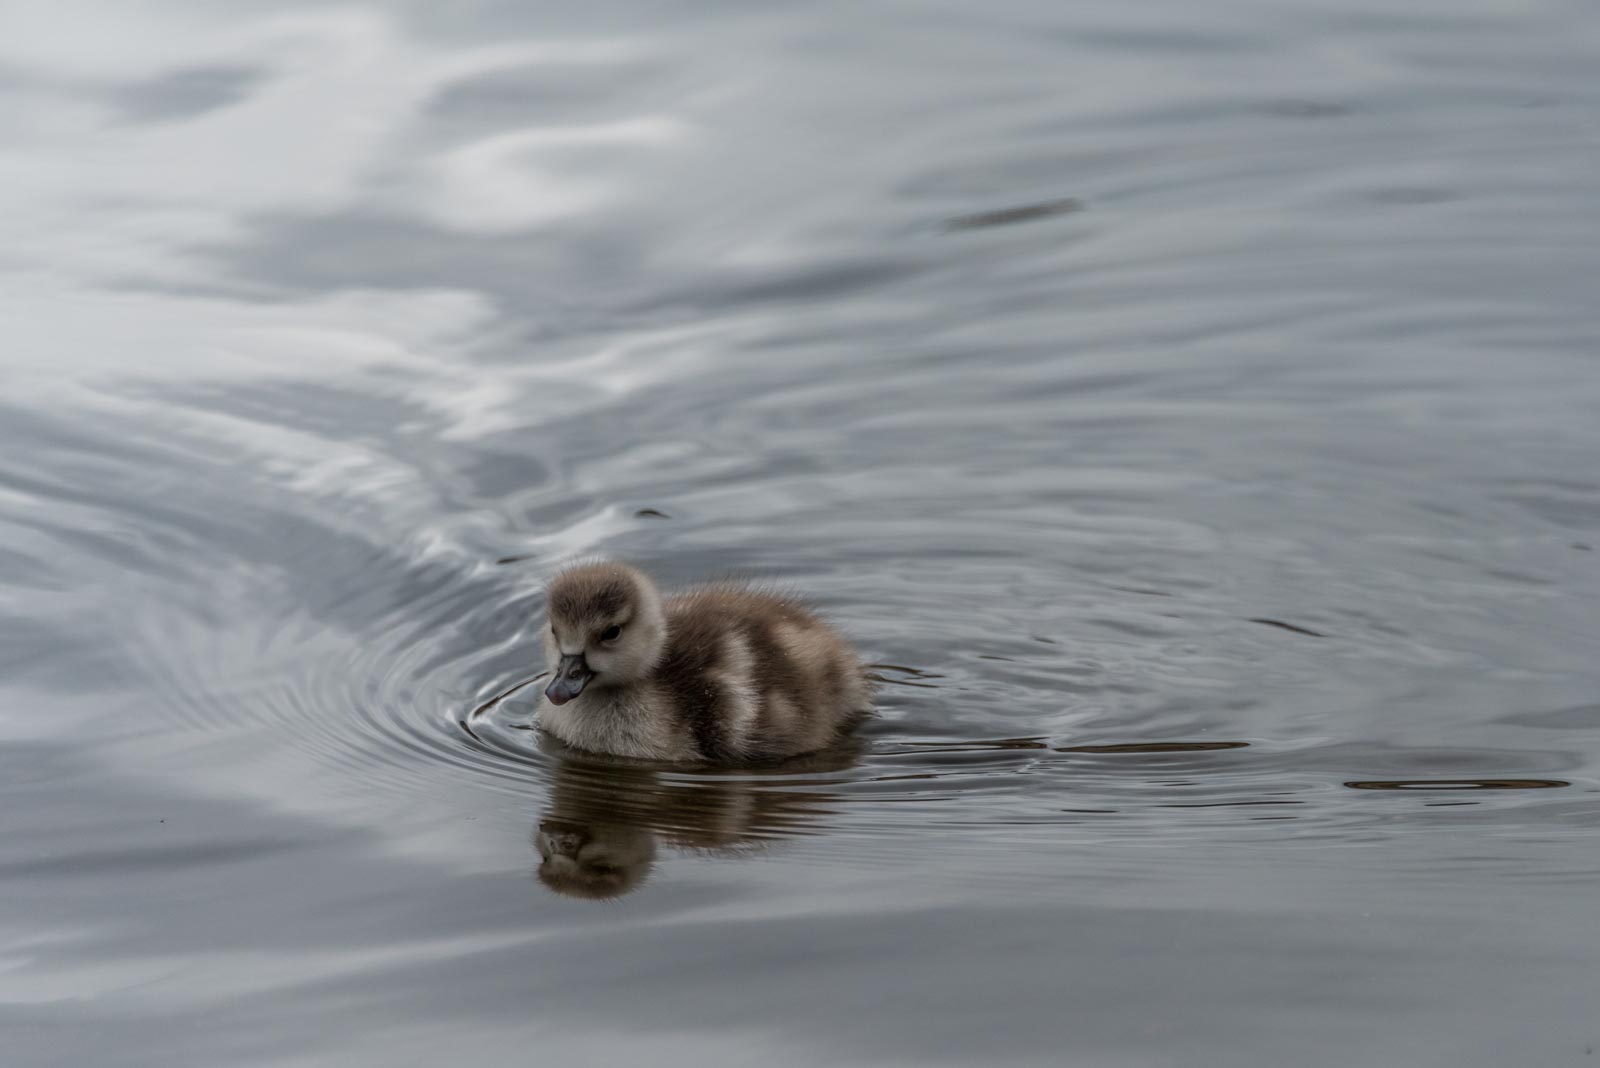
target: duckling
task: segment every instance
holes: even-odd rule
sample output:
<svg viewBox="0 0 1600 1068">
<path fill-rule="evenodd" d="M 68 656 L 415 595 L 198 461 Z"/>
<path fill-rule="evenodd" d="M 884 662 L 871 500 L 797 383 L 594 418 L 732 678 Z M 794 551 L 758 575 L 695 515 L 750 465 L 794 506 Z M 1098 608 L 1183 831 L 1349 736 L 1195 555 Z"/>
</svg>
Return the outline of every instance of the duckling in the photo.
<svg viewBox="0 0 1600 1068">
<path fill-rule="evenodd" d="M 557 575 L 548 588 L 544 644 L 553 675 L 539 713 L 541 729 L 574 748 L 626 757 L 661 761 L 736 763 L 770 761 L 826 749 L 870 711 L 871 692 L 860 662 L 846 640 L 795 599 L 733 584 L 712 584 L 665 599 L 648 575 L 615 561 L 579 565 Z"/>
</svg>

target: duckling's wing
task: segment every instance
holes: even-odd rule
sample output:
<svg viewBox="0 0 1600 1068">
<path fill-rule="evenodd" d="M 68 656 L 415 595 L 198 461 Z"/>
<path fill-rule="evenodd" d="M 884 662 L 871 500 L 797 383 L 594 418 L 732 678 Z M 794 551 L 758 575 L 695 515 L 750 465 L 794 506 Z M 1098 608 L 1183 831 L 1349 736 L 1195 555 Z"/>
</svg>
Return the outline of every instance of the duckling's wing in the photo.
<svg viewBox="0 0 1600 1068">
<path fill-rule="evenodd" d="M 867 683 L 858 659 L 847 642 L 797 599 L 735 585 L 704 586 L 669 602 L 669 650 L 656 675 L 703 753 L 710 759 L 756 759 L 794 755 L 826 747 L 869 706 Z"/>
</svg>

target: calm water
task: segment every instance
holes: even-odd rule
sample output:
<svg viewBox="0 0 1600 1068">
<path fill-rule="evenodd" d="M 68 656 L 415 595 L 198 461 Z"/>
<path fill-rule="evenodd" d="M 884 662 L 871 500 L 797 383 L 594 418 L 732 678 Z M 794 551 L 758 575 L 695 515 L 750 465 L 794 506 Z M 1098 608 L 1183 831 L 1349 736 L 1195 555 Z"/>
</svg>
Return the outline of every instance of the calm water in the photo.
<svg viewBox="0 0 1600 1068">
<path fill-rule="evenodd" d="M 8 1065 L 413 1065 L 460 1059 L 548 1064 L 1582 1065 L 1599 1056 L 1600 876 L 1600 15 L 1588 0 L 1330 0 L 802 5 L 635 0 L 628 5 L 6 2 L 0 23 L 0 1020 Z M 761 773 L 620 769 L 563 755 L 532 731 L 534 672 L 541 581 L 563 558 L 596 551 L 641 561 L 670 584 L 735 572 L 788 582 L 819 602 L 879 666 L 882 709 L 853 750 Z M 586 849 L 587 874 L 560 879 L 540 850 Z"/>
</svg>

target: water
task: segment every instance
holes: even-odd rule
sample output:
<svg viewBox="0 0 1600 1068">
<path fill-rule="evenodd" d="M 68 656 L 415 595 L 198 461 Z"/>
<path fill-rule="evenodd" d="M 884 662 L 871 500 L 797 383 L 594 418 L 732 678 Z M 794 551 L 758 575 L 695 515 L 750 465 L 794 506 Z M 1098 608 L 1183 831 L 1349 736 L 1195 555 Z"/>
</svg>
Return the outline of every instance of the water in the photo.
<svg viewBox="0 0 1600 1068">
<path fill-rule="evenodd" d="M 1583 2 L 895 4 L 364 5 L 11 3 L 0 18 L 0 796 L 0 1020 L 10 1065 L 399 1065 L 472 1058 L 588 1063 L 1263 1065 L 1590 1063 L 1600 939 L 1592 904 L 1600 853 L 1600 323 L 1593 302 L 1600 261 L 1600 17 Z M 540 584 L 561 559 L 599 551 L 641 561 L 670 585 L 731 571 L 802 589 L 880 665 L 880 713 L 852 748 L 784 768 L 721 773 L 613 767 L 560 753 L 531 730 L 536 659 Z M 540 852 L 580 851 L 587 868 L 563 875 Z"/>
</svg>

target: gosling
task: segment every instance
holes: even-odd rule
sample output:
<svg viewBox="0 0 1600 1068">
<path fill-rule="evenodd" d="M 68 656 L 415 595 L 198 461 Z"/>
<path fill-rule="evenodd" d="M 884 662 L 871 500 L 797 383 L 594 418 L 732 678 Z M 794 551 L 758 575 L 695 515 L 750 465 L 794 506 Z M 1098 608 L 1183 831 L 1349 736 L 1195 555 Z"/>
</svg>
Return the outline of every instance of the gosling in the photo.
<svg viewBox="0 0 1600 1068">
<path fill-rule="evenodd" d="M 862 665 L 845 639 L 794 599 L 732 584 L 707 585 L 664 599 L 651 579 L 632 567 L 612 562 L 581 564 L 560 574 L 549 584 L 544 644 L 553 675 L 538 717 L 543 730 L 575 749 L 661 762 L 763 763 L 827 749 L 870 712 L 871 692 Z"/>
</svg>

